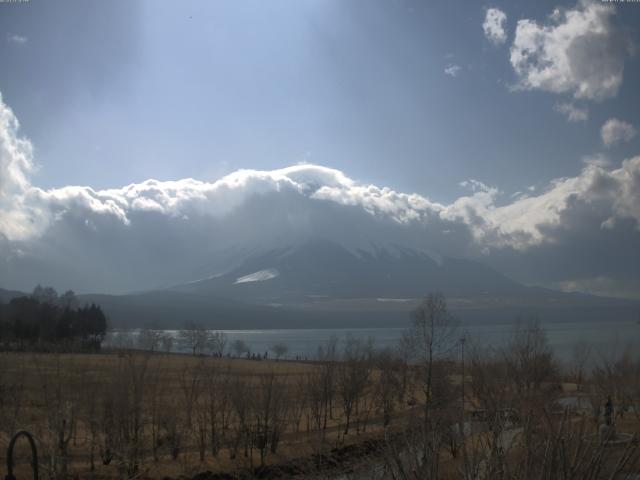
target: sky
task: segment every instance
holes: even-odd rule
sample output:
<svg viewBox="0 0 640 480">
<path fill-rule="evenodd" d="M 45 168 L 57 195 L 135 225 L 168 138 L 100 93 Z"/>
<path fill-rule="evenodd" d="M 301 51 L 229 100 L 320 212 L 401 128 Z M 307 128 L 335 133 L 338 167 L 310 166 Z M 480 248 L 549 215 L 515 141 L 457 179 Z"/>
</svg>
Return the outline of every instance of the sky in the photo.
<svg viewBox="0 0 640 480">
<path fill-rule="evenodd" d="M 352 208 L 392 222 L 369 235 L 402 241 L 439 254 L 476 258 L 525 283 L 618 296 L 640 297 L 640 134 L 639 4 L 586 1 L 449 2 L 344 0 L 200 1 L 32 1 L 0 4 L 0 85 L 2 118 L 0 148 L 0 251 L 4 267 L 0 282 L 9 287 L 24 287 L 51 270 L 77 291 L 86 275 L 61 274 L 51 266 L 73 261 L 75 253 L 54 245 L 84 241 L 70 222 L 91 224 L 94 215 L 117 219 L 109 234 L 126 224 L 126 250 L 137 256 L 152 238 L 195 235 L 217 248 L 196 250 L 184 271 L 166 266 L 182 280 L 235 239 L 228 231 L 224 242 L 208 229 L 227 232 L 230 212 L 247 206 L 255 192 L 274 192 L 294 204 L 301 197 Z M 154 210 L 171 219 L 189 217 L 189 227 L 137 214 Z M 86 287 L 118 292 L 116 271 L 111 280 Z M 197 214 L 182 211 L 187 198 L 198 204 Z M 215 219 L 192 228 L 196 218 Z M 161 260 L 169 245 L 155 251 Z M 92 253 L 110 259 L 104 249 Z"/>
</svg>

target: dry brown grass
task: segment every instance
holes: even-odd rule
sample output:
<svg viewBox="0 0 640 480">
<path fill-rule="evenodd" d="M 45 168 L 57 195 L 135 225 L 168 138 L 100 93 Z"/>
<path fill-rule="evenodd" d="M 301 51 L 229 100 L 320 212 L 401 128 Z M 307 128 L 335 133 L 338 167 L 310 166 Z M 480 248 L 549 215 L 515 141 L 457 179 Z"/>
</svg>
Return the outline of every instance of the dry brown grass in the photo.
<svg viewBox="0 0 640 480">
<path fill-rule="evenodd" d="M 43 473 L 49 469 L 47 455 L 54 455 L 57 439 L 50 425 L 56 414 L 55 409 L 71 407 L 76 425 L 69 441 L 69 475 L 84 478 L 117 478 L 121 476 L 115 464 L 103 465 L 96 453 L 95 471 L 89 471 L 90 429 L 86 414 L 92 403 L 98 417 L 104 390 L 111 387 L 114 375 L 127 376 L 134 370 L 145 368 L 143 387 L 144 436 L 142 440 L 143 456 L 140 472 L 142 478 L 157 478 L 196 474 L 205 470 L 230 472 L 245 471 L 260 464 L 256 450 L 248 458 L 241 452 L 232 460 L 229 442 L 225 440 L 217 457 L 207 451 L 203 462 L 199 457 L 195 427 L 182 427 L 184 439 L 178 459 L 173 459 L 165 445 L 158 448 L 158 459 L 154 461 L 151 449 L 151 411 L 153 402 L 158 401 L 163 414 L 170 413 L 180 422 L 185 422 L 184 392 L 185 378 L 197 371 L 207 375 L 214 372 L 232 382 L 239 379 L 249 385 L 249 396 L 260 387 L 261 377 L 274 374 L 287 388 L 287 403 L 299 402 L 297 384 L 320 367 L 312 363 L 266 360 L 222 359 L 171 354 L 113 353 L 96 354 L 0 353 L 1 380 L 4 392 L 12 388 L 16 393 L 11 399 L 5 395 L 1 418 L 12 418 L 15 422 L 12 428 L 2 424 L 0 438 L 0 461 L 4 464 L 8 439 L 6 431 L 25 429 L 34 433 L 38 441 Z M 307 458 L 321 450 L 361 441 L 372 436 L 379 436 L 382 429 L 379 412 L 372 408 L 367 426 L 357 425 L 348 436 L 343 434 L 343 418 L 340 402 L 337 395 L 322 439 L 307 416 L 308 408 L 303 415 L 298 432 L 290 420 L 285 426 L 277 452 L 268 454 L 265 464 L 282 464 L 294 459 Z M 27 450 L 23 444 L 17 451 L 18 472 L 27 473 Z M 399 407 L 398 420 L 411 414 L 411 407 Z M 154 371 L 159 374 L 159 389 L 153 385 Z M 229 435 L 236 426 L 237 418 L 233 418 L 229 426 Z M 372 380 L 378 374 L 374 370 Z"/>
</svg>

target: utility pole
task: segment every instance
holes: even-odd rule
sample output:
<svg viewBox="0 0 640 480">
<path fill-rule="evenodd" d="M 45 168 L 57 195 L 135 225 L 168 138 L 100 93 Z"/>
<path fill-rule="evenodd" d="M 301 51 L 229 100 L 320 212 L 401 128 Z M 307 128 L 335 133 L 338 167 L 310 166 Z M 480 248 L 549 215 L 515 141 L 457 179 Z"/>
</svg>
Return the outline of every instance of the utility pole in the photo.
<svg viewBox="0 0 640 480">
<path fill-rule="evenodd" d="M 462 372 L 461 381 L 461 418 L 460 427 L 462 447 L 464 469 L 465 473 L 469 471 L 468 464 L 468 460 L 466 447 L 465 424 L 465 373 L 464 350 L 466 338 L 464 336 L 460 338 L 461 354 L 461 374 Z"/>
<path fill-rule="evenodd" d="M 466 338 L 461 336 L 460 340 L 461 350 L 461 365 L 462 369 L 461 386 L 461 390 L 462 412 L 462 421 L 464 425 L 465 409 L 464 411 L 465 403 L 465 372 L 464 353 L 464 349 Z"/>
</svg>

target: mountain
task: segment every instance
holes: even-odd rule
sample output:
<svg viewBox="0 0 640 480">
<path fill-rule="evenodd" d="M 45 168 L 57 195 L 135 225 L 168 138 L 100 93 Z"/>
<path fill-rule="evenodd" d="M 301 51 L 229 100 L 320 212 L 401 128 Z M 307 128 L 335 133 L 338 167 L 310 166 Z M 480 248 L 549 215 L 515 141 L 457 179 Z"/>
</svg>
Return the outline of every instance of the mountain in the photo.
<svg viewBox="0 0 640 480">
<path fill-rule="evenodd" d="M 95 303 L 102 306 L 114 328 L 153 326 L 160 328 L 179 328 L 187 321 L 201 322 L 213 328 L 229 329 L 264 328 L 315 328 L 407 326 L 410 314 L 428 292 L 445 293 L 451 312 L 464 323 L 506 323 L 535 315 L 544 322 L 569 321 L 590 321 L 606 319 L 635 320 L 640 310 L 640 302 L 561 292 L 523 285 L 476 261 L 443 257 L 435 258 L 428 253 L 393 244 L 349 247 L 337 242 L 316 239 L 278 248 L 252 249 L 251 253 L 233 249 L 224 260 L 225 268 L 203 265 L 204 278 L 166 288 L 120 295 L 86 294 L 77 296 L 81 303 Z M 0 300 L 6 301 L 23 293 L 0 289 Z"/>
<path fill-rule="evenodd" d="M 27 295 L 26 293 L 14 290 L 8 290 L 0 288 L 0 303 L 7 303 L 13 298 L 14 298 Z"/>
<path fill-rule="evenodd" d="M 149 292 L 121 295 L 95 294 L 77 295 L 80 305 L 94 303 L 100 305 L 107 316 L 110 328 L 132 328 L 149 327 L 167 329 L 180 329 L 187 322 L 197 322 L 214 329 L 312 328 L 366 327 L 370 328 L 394 325 L 404 327 L 408 320 L 406 312 L 371 311 L 365 310 L 338 312 L 310 311 L 301 312 L 298 308 L 248 304 L 220 298 L 172 291 L 161 290 Z M 5 303 L 14 298 L 30 295 L 25 292 L 0 289 L 0 303 Z"/>
<path fill-rule="evenodd" d="M 293 328 L 312 325 L 317 318 L 309 318 L 301 319 L 299 314 L 271 306 L 253 305 L 212 296 L 204 296 L 172 291 L 155 291 L 142 293 L 125 295 L 114 295 L 92 294 L 79 296 L 81 302 L 93 302 L 101 305 L 107 314 L 112 327 L 118 328 L 150 326 L 170 329 L 180 328 L 187 322 L 196 322 L 220 329 L 249 328 L 265 328 L 265 325 L 272 326 Z"/>
<path fill-rule="evenodd" d="M 201 280 L 175 286 L 170 290 L 206 295 L 214 295 L 257 303 L 295 303 L 309 299 L 328 298 L 419 298 L 432 291 L 441 292 L 448 296 L 476 296 L 480 295 L 501 296 L 528 295 L 534 291 L 477 262 L 443 257 L 437 261 L 425 253 L 395 245 L 373 246 L 368 250 L 351 250 L 335 242 L 323 240 L 315 240 L 292 246 L 271 250 L 251 256 L 234 268 Z"/>
<path fill-rule="evenodd" d="M 346 328 L 405 327 L 409 325 L 411 312 L 418 303 L 420 299 L 341 299 L 313 298 L 303 303 L 287 305 L 265 305 L 249 304 L 208 295 L 202 295 L 166 290 L 124 295 L 87 294 L 77 296 L 82 304 L 95 302 L 103 308 L 112 328 L 134 328 L 148 326 L 171 329 L 181 328 L 188 321 L 200 322 L 214 329 L 316 328 Z M 640 304 L 635 302 L 573 294 L 544 293 L 537 296 L 513 297 L 451 297 L 447 299 L 451 313 L 465 325 L 511 323 L 518 319 L 536 316 L 546 323 L 577 321 L 581 322 L 598 321 L 605 319 L 632 321 L 636 319 Z M 28 293 L 0 289 L 0 297 L 5 301 Z"/>
</svg>

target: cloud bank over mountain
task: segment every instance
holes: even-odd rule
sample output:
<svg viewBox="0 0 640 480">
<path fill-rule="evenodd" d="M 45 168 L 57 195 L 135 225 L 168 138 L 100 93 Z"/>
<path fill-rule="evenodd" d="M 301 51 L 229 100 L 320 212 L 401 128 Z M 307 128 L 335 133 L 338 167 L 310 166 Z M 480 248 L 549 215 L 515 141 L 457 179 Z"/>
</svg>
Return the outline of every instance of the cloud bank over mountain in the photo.
<svg viewBox="0 0 640 480">
<path fill-rule="evenodd" d="M 540 193 L 520 193 L 510 197 L 495 187 L 471 180 L 463 183 L 470 192 L 446 205 L 421 195 L 358 182 L 339 170 L 306 163 L 272 171 L 240 170 L 211 183 L 190 179 L 163 181 L 151 180 L 114 189 L 96 191 L 84 185 L 45 190 L 31 184 L 30 174 L 34 168 L 33 148 L 28 139 L 20 136 L 18 122 L 8 106 L 0 102 L 0 285 L 27 289 L 37 282 L 84 291 L 124 292 L 179 283 L 215 274 L 241 255 L 315 238 L 329 239 L 354 250 L 394 244 L 440 256 L 480 259 L 520 281 L 587 290 L 595 284 L 600 294 L 606 285 L 608 294 L 632 295 L 639 287 L 640 255 L 637 247 L 640 236 L 640 156 L 633 157 L 610 169 L 596 163 L 587 164 L 575 177 L 553 179 Z"/>
</svg>

